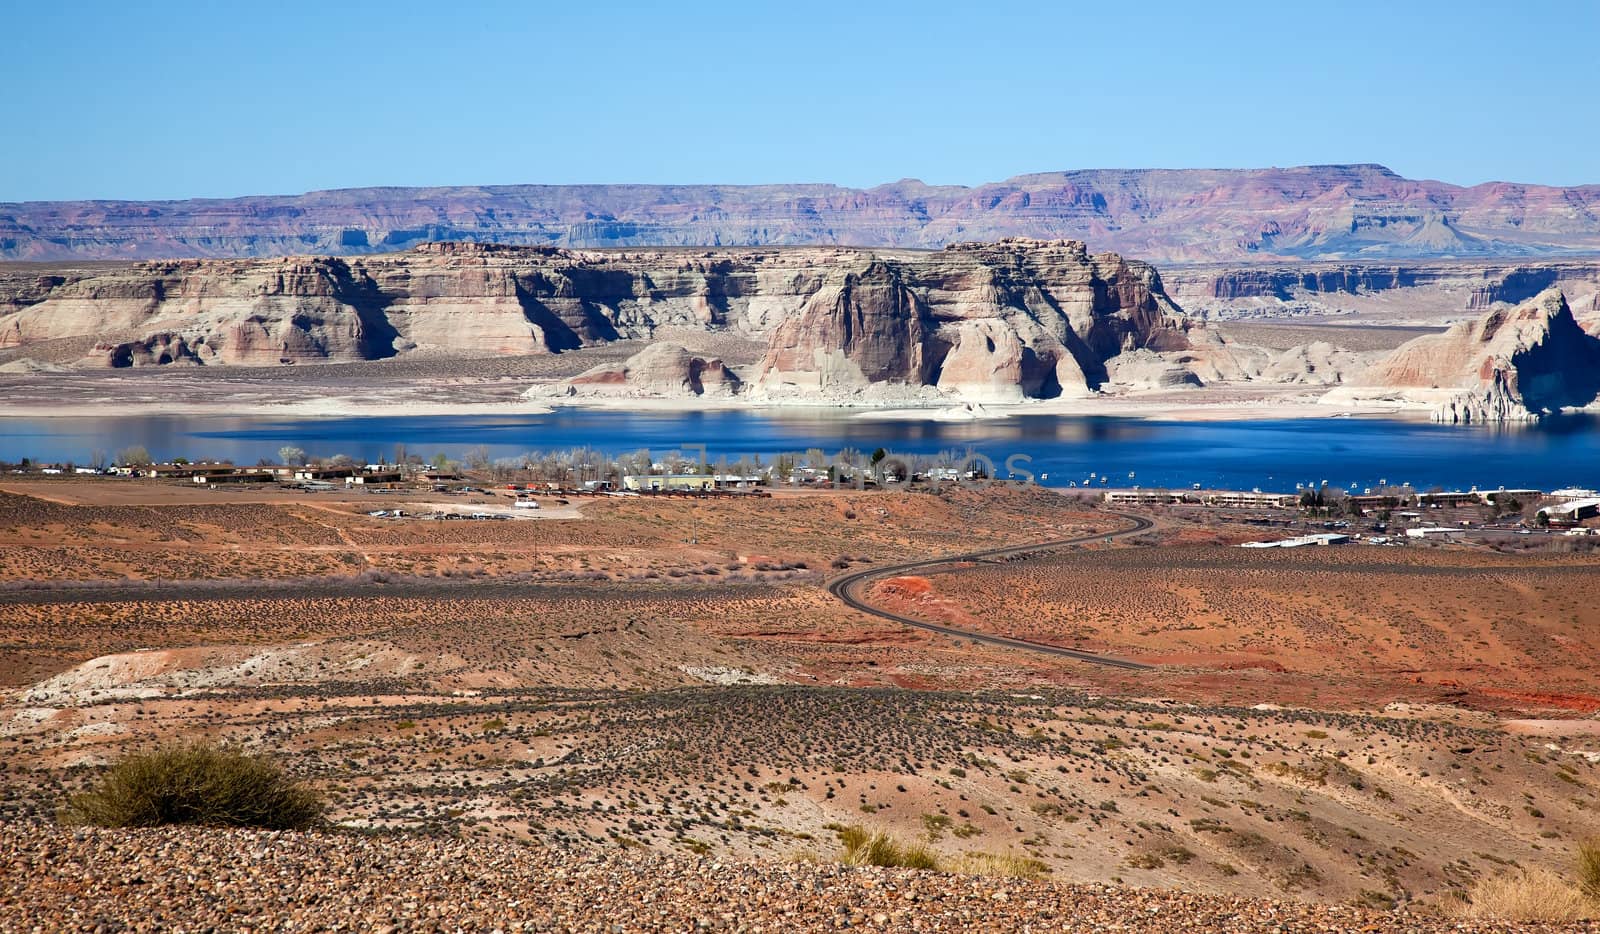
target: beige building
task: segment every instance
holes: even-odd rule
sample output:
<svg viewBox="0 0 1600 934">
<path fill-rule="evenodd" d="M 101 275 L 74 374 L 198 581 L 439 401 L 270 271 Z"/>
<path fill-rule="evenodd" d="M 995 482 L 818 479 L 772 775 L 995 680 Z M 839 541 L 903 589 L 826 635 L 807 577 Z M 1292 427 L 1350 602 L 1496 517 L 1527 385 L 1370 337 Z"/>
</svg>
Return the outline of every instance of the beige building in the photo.
<svg viewBox="0 0 1600 934">
<path fill-rule="evenodd" d="M 716 478 L 711 475 L 701 474 L 666 474 L 662 475 L 624 475 L 623 480 L 623 489 L 630 491 L 708 491 L 716 488 Z"/>
</svg>

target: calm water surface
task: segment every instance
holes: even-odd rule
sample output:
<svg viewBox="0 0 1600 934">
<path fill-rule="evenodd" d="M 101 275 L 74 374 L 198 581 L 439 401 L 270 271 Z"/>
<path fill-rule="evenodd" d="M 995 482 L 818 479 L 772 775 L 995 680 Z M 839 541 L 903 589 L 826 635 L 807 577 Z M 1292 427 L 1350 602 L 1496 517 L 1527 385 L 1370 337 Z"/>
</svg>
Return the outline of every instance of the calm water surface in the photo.
<svg viewBox="0 0 1600 934">
<path fill-rule="evenodd" d="M 141 444 L 157 458 L 226 458 L 240 464 L 275 458 L 281 445 L 295 444 L 314 456 L 341 453 L 372 461 L 393 455 L 397 444 L 426 458 L 440 452 L 455 457 L 482 445 L 496 457 L 588 445 L 609 453 L 674 450 L 685 444 L 705 444 L 712 456 L 771 455 L 816 447 L 832 453 L 845 448 L 927 454 L 971 448 L 1002 465 L 1011 454 L 1032 457 L 1024 467 L 1050 486 L 1082 484 L 1092 473 L 1120 486 L 1256 488 L 1287 491 L 1299 484 L 1327 482 L 1341 487 L 1407 483 L 1423 488 L 1600 486 L 1600 419 L 1567 417 L 1532 427 L 1456 427 L 1413 421 L 1344 418 L 1218 422 L 1193 422 L 1031 415 L 981 422 L 941 422 L 865 419 L 846 414 L 782 411 L 632 413 L 565 408 L 546 414 L 519 416 L 362 417 L 302 419 L 166 417 L 0 419 L 0 458 L 89 462 L 93 454 Z"/>
</svg>

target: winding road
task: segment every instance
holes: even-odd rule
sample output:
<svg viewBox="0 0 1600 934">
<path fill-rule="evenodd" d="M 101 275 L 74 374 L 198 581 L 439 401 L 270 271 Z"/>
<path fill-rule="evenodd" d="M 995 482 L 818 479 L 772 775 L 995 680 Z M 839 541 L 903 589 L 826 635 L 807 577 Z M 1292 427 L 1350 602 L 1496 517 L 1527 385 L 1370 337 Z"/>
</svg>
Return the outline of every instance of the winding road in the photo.
<svg viewBox="0 0 1600 934">
<path fill-rule="evenodd" d="M 828 584 L 828 590 L 848 606 L 865 613 L 903 625 L 941 634 L 1005 647 L 1070 658 L 1093 664 L 1133 670 L 1150 670 L 1153 665 L 1017 638 L 972 631 L 916 619 L 875 607 L 857 595 L 861 588 L 872 581 L 962 563 L 983 561 L 1060 548 L 1105 539 L 1119 538 L 1141 533 L 1153 527 L 1153 522 L 1145 517 L 1124 513 L 1113 514 L 1132 522 L 1133 526 L 1114 532 L 1083 535 L 1071 538 L 997 548 L 865 570 L 840 576 Z"/>
</svg>

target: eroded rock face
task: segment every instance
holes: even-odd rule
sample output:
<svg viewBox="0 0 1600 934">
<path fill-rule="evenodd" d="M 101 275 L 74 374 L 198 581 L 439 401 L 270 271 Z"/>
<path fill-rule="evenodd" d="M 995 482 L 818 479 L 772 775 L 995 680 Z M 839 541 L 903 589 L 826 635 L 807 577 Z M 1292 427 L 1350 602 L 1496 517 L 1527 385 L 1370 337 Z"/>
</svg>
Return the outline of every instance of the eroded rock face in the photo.
<svg viewBox="0 0 1600 934">
<path fill-rule="evenodd" d="M 1477 320 L 1458 324 L 1443 334 L 1421 337 L 1405 344 L 1374 364 L 1361 378 L 1362 385 L 1386 390 L 1444 390 L 1434 413 L 1435 419 L 1454 422 L 1497 421 L 1537 418 L 1547 414 L 1594 405 L 1600 398 L 1600 340 L 1580 327 L 1560 290 L 1550 289 L 1520 308 L 1496 307 Z"/>
<path fill-rule="evenodd" d="M 1370 362 L 1370 355 L 1341 349 L 1328 342 L 1319 341 L 1285 350 L 1274 355 L 1261 371 L 1261 378 L 1267 381 L 1312 386 L 1338 386 L 1363 371 Z"/>
<path fill-rule="evenodd" d="M 596 367 L 565 382 L 557 389 L 560 395 L 674 398 L 706 396 L 711 397 L 728 397 L 737 392 L 741 385 L 740 378 L 719 359 L 695 356 L 680 344 L 663 342 L 653 344 L 619 365 L 605 365 Z"/>
<path fill-rule="evenodd" d="M 370 359 L 393 354 L 392 339 L 371 280 L 338 259 L 299 259 L 255 261 L 188 261 L 132 265 L 81 277 L 58 277 L 51 289 L 17 289 L 10 278 L 0 278 L 0 308 L 15 308 L 0 315 L 0 345 L 16 346 L 69 337 L 104 336 L 86 363 L 121 367 L 182 362 L 233 365 L 274 365 L 313 361 Z"/>
<path fill-rule="evenodd" d="M 1169 295 L 1192 315 L 1217 319 L 1341 314 L 1359 308 L 1393 322 L 1403 314 L 1418 323 L 1444 317 L 1457 318 L 1462 312 L 1481 313 L 1500 303 L 1519 305 L 1532 300 L 1549 287 L 1562 289 L 1575 312 L 1582 313 L 1600 299 L 1600 263 L 1592 259 L 1555 258 L 1537 261 L 1500 256 L 1473 260 L 1458 259 L 1434 261 L 1267 264 L 1248 266 L 1189 266 L 1167 270 L 1162 277 Z"/>
<path fill-rule="evenodd" d="M 1182 312 L 1165 297 L 1154 269 L 1111 254 L 1093 256 L 1077 241 L 1034 241 L 1010 239 L 993 244 L 958 245 L 933 254 L 871 257 L 839 268 L 796 314 L 774 331 L 755 378 L 754 391 L 772 398 L 815 393 L 843 399 L 871 390 L 929 387 L 968 401 L 997 402 L 1087 394 L 1107 382 L 1106 360 L 1129 350 L 1180 350 L 1190 345 Z"/>
<path fill-rule="evenodd" d="M 752 394 L 765 397 L 874 398 L 896 393 L 979 401 L 1009 401 L 1091 393 L 1107 382 L 1106 361 L 1128 351 L 1205 354 L 1206 339 L 1165 295 L 1154 268 L 1110 254 L 1092 255 L 1077 241 L 1008 240 L 925 252 L 841 248 L 589 251 L 436 243 L 409 252 L 351 260 L 331 258 L 133 264 L 42 279 L 35 273 L 0 276 L 0 339 L 11 345 L 90 335 L 102 338 L 88 362 L 98 365 L 265 365 L 378 358 L 419 351 L 476 356 L 559 352 L 620 339 L 651 340 L 662 327 L 715 331 L 768 342 L 765 356 L 749 375 Z M 721 364 L 666 347 L 638 356 L 619 370 L 587 373 L 565 388 L 583 393 L 614 384 L 645 394 L 734 392 L 745 382 Z"/>
</svg>

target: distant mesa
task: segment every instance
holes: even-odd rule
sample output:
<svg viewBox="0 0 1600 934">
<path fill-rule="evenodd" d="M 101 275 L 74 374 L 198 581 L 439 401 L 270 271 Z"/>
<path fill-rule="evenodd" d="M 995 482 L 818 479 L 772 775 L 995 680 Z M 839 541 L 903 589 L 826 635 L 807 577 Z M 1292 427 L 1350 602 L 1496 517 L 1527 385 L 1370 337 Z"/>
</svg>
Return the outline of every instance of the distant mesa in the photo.
<svg viewBox="0 0 1600 934">
<path fill-rule="evenodd" d="M 1494 182 L 1470 187 L 1402 178 L 1382 166 L 1367 164 L 1255 169 L 1115 169 L 1039 173 L 971 187 L 929 186 L 913 178 L 862 190 L 823 184 L 725 185 L 524 185 L 469 187 L 348 189 L 293 195 L 153 202 L 109 201 L 0 203 L 0 259 L 37 261 L 362 254 L 403 250 L 426 242 L 448 240 L 578 248 L 726 245 L 761 246 L 829 244 L 936 249 L 955 242 L 1006 238 L 1073 239 L 1159 264 L 1553 255 L 1600 252 L 1600 184 L 1567 188 Z"/>
</svg>

